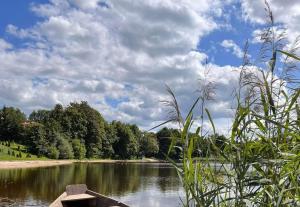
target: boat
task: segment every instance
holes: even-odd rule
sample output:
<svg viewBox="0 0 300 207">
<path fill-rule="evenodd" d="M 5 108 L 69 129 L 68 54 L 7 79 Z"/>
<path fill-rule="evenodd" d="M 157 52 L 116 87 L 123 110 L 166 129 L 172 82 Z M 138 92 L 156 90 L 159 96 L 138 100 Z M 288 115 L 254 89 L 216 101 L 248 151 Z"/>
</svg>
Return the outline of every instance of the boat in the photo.
<svg viewBox="0 0 300 207">
<path fill-rule="evenodd" d="M 66 190 L 52 203 L 51 203 L 49 207 L 129 207 L 129 206 L 123 203 L 95 192 L 89 190 L 85 184 L 77 184 L 75 185 L 70 185 L 66 186 Z"/>
</svg>

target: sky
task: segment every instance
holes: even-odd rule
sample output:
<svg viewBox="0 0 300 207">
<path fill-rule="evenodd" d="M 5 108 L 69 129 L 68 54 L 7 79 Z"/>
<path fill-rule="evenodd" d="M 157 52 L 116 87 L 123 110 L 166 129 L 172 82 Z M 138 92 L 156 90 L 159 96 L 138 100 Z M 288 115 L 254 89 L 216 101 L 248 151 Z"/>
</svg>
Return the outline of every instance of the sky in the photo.
<svg viewBox="0 0 300 207">
<path fill-rule="evenodd" d="M 168 110 L 161 102 L 169 98 L 165 85 L 171 86 L 183 111 L 186 111 L 196 98 L 203 81 L 215 83 L 215 92 L 214 101 L 210 101 L 207 106 L 220 132 L 225 133 L 229 129 L 231 119 L 234 113 L 234 103 L 233 92 L 238 80 L 245 42 L 249 41 L 249 59 L 253 62 L 257 61 L 260 42 L 258 35 L 266 26 L 266 16 L 264 0 L 118 0 L 0 0 L 0 105 L 18 107 L 28 115 L 35 109 L 51 109 L 57 103 L 66 106 L 71 102 L 86 101 L 95 108 L 109 121 L 116 120 L 135 124 L 144 129 L 148 129 L 167 119 Z M 286 44 L 291 46 L 300 32 L 300 0 L 268 0 L 273 12 L 278 31 L 285 30 L 288 35 Z"/>
</svg>

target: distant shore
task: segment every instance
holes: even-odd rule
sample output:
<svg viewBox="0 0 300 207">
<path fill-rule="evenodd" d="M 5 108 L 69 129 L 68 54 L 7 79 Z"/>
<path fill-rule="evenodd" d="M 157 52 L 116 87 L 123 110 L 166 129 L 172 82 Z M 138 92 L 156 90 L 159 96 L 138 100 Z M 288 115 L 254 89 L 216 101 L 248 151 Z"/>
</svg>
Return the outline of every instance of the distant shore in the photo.
<svg viewBox="0 0 300 207">
<path fill-rule="evenodd" d="M 166 162 L 164 161 L 155 159 L 145 158 L 146 159 L 132 160 L 115 160 L 105 159 L 85 160 L 32 160 L 14 161 L 16 160 L 10 161 L 0 161 L 0 169 L 10 169 L 27 168 L 46 167 L 51 166 L 66 165 L 80 162 L 81 163 L 157 163 Z"/>
<path fill-rule="evenodd" d="M 15 161 L 0 161 L 0 169 L 9 169 L 24 168 L 28 168 L 43 167 L 61 165 L 71 164 L 75 161 L 73 160 L 31 160 L 17 161 L 13 160 Z"/>
</svg>

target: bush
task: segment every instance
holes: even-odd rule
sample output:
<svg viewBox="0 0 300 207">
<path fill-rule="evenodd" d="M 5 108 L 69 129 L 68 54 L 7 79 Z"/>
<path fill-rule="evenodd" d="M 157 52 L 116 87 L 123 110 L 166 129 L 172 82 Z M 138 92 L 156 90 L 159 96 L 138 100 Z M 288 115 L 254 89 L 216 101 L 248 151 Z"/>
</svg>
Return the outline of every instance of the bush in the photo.
<svg viewBox="0 0 300 207">
<path fill-rule="evenodd" d="M 59 153 L 59 159 L 73 159 L 74 157 L 74 153 L 71 145 L 65 136 L 61 134 L 57 134 L 57 146 Z"/>
<path fill-rule="evenodd" d="M 152 133 L 144 133 L 144 136 L 142 136 L 140 146 L 141 154 L 144 156 L 149 157 L 156 156 L 159 150 L 158 142 L 157 139 L 156 134 Z"/>
<path fill-rule="evenodd" d="M 79 139 L 76 139 L 72 140 L 72 145 L 74 153 L 74 158 L 78 159 L 82 159 L 85 158 L 86 153 L 86 149 L 84 144 L 82 143 L 81 142 Z"/>
<path fill-rule="evenodd" d="M 59 157 L 59 153 L 58 149 L 54 146 L 50 146 L 47 151 L 48 151 L 47 157 L 51 159 L 58 159 Z"/>
</svg>

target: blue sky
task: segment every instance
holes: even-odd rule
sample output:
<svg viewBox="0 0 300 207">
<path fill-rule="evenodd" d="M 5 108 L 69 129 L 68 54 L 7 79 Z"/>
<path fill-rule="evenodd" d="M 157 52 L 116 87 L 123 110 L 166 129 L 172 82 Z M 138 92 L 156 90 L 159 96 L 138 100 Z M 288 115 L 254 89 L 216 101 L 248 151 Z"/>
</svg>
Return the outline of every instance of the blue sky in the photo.
<svg viewBox="0 0 300 207">
<path fill-rule="evenodd" d="M 34 14 L 30 9 L 31 4 L 36 3 L 42 3 L 49 2 L 46 0 L 37 0 L 39 1 L 24 0 L 20 1 L 16 0 L 5 0 L 0 2 L 0 11 L 1 15 L 0 22 L 0 33 L 1 37 L 9 41 L 15 45 L 16 47 L 21 46 L 22 46 L 22 41 L 21 41 L 17 38 L 15 38 L 7 33 L 6 30 L 7 25 L 11 24 L 23 28 L 27 28 L 33 26 L 36 22 L 40 20 L 41 18 Z"/>
<path fill-rule="evenodd" d="M 0 104 L 18 107 L 27 113 L 40 108 L 48 109 L 59 103 L 65 106 L 74 101 L 86 101 L 101 112 L 108 120 L 116 119 L 137 124 L 143 128 L 148 128 L 166 119 L 166 110 L 160 101 L 167 99 L 165 84 L 169 84 L 176 94 L 183 109 L 187 108 L 197 95 L 196 91 L 199 86 L 199 80 L 206 80 L 216 83 L 216 101 L 209 106 L 222 131 L 227 130 L 232 114 L 232 92 L 237 81 L 239 68 L 242 63 L 244 42 L 249 41 L 249 56 L 251 61 L 256 64 L 260 45 L 257 35 L 266 26 L 263 0 L 236 0 L 214 1 L 204 0 L 200 3 L 192 0 L 153 0 L 138 1 L 120 0 L 38 0 L 2 0 L 0 4 L 0 95 Z M 299 17 L 300 19 L 299 1 L 289 1 L 269 0 L 274 13 L 278 32 L 284 28 L 290 34 L 286 41 L 288 47 L 300 32 Z M 209 66 L 210 73 L 205 72 Z M 204 64 L 208 59 L 209 65 Z"/>
</svg>

